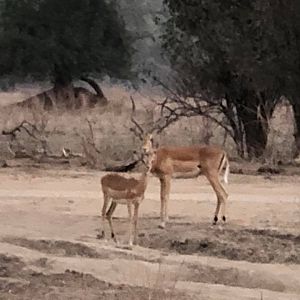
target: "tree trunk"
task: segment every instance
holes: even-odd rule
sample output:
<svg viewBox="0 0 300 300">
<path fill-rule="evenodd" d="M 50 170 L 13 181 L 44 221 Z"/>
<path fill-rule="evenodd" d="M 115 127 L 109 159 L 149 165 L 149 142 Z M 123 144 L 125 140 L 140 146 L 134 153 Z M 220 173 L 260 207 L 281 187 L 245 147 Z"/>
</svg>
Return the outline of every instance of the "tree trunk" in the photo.
<svg viewBox="0 0 300 300">
<path fill-rule="evenodd" d="M 246 143 L 248 154 L 250 159 L 256 157 L 256 158 L 262 156 L 264 152 L 266 146 L 267 140 L 267 133 L 265 132 L 265 128 L 262 126 L 261 121 L 257 120 L 257 118 L 250 115 L 246 115 L 244 119 L 245 135 Z"/>
<path fill-rule="evenodd" d="M 294 133 L 296 147 L 296 151 L 295 155 L 298 156 L 300 152 L 300 100 L 299 102 L 297 98 L 295 102 L 295 99 L 292 104 L 294 112 L 295 124 L 295 135 Z"/>
<path fill-rule="evenodd" d="M 245 145 L 244 131 L 243 124 L 239 115 L 238 116 L 237 107 L 235 103 L 230 96 L 226 95 L 226 105 L 224 110 L 223 108 L 223 112 L 227 119 L 229 123 L 232 130 L 232 132 L 231 136 L 235 142 L 238 154 L 241 158 L 246 158 L 247 153 Z"/>
<path fill-rule="evenodd" d="M 74 87 L 72 82 L 72 78 L 66 68 L 63 68 L 60 66 L 55 65 L 54 72 L 53 77 L 54 75 L 54 89 L 56 104 L 59 107 L 61 103 L 64 107 L 71 109 L 74 105 L 74 98 L 75 100 L 74 91 Z"/>
<path fill-rule="evenodd" d="M 269 124 L 262 124 L 263 120 L 258 119 L 257 114 L 257 107 L 255 99 L 251 99 L 252 102 L 245 102 L 249 105 L 238 106 L 238 116 L 243 124 L 245 135 L 245 141 L 248 155 L 249 159 L 257 158 L 263 155 L 266 146 L 267 140 L 267 134 L 268 130 L 267 125 Z"/>
<path fill-rule="evenodd" d="M 227 116 L 230 125 L 232 129 L 233 134 L 232 137 L 236 145 L 238 154 L 241 158 L 246 158 L 246 156 L 247 152 L 245 148 L 244 137 L 244 131 L 242 127 L 242 122 L 239 121 L 241 120 L 237 120 L 238 116 L 237 115 L 234 119 Z"/>
<path fill-rule="evenodd" d="M 66 66 L 60 66 L 56 64 L 55 63 L 53 73 L 54 87 L 57 87 L 59 90 L 61 87 L 65 87 L 70 85 L 71 83 L 72 85 L 72 77 Z"/>
<path fill-rule="evenodd" d="M 300 102 L 296 101 L 293 101 L 292 105 L 293 107 L 295 119 L 296 130 L 296 134 L 295 132 L 296 137 L 300 137 Z"/>
</svg>

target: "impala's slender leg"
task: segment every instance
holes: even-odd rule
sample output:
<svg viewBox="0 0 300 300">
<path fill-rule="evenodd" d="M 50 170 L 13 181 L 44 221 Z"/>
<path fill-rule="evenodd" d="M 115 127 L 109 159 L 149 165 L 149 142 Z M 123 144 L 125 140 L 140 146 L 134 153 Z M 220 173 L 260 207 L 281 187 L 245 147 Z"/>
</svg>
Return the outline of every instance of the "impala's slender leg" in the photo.
<svg viewBox="0 0 300 300">
<path fill-rule="evenodd" d="M 226 222 L 226 211 L 227 201 L 228 195 L 225 190 L 224 187 L 223 188 L 225 192 L 225 197 L 221 207 L 222 218 L 223 222 Z"/>
<path fill-rule="evenodd" d="M 214 220 L 213 224 L 215 225 L 217 223 L 218 219 L 218 217 L 221 205 L 222 200 L 218 195 L 217 198 L 217 205 L 215 211 L 214 218 Z"/>
<path fill-rule="evenodd" d="M 139 204 L 140 203 L 136 202 L 134 204 L 134 214 L 133 218 L 134 234 L 134 239 L 133 241 L 135 245 L 137 242 L 138 237 L 137 236 L 137 228 L 138 216 Z"/>
<path fill-rule="evenodd" d="M 161 190 L 161 223 L 159 227 L 161 228 L 165 228 L 166 221 L 168 221 L 168 210 L 169 198 L 170 190 L 171 176 L 165 176 L 160 178 Z"/>
<path fill-rule="evenodd" d="M 102 210 L 102 217 L 101 215 L 102 223 L 102 231 L 101 238 L 105 238 L 105 230 L 106 216 L 106 212 L 109 201 L 109 198 L 107 194 L 105 193 L 103 193 L 103 198 L 104 200 Z"/>
<path fill-rule="evenodd" d="M 165 198 L 165 221 L 168 222 L 169 220 L 169 203 L 170 193 L 171 181 L 171 177 L 167 176 L 169 177 L 166 177 L 166 181 L 165 185 L 166 183 Z"/>
<path fill-rule="evenodd" d="M 128 233 L 129 237 L 128 237 L 129 242 L 129 246 L 132 246 L 132 229 L 133 225 L 132 227 L 133 220 L 132 209 L 132 205 L 131 201 L 129 201 L 127 202 L 128 214 L 128 224 L 129 228 Z"/>
<path fill-rule="evenodd" d="M 113 201 L 111 204 L 109 209 L 107 213 L 106 212 L 106 217 L 109 223 L 110 228 L 111 232 L 111 236 L 113 240 L 117 243 L 117 241 L 113 228 L 112 222 L 112 218 L 113 212 L 114 212 L 116 207 L 117 207 L 117 203 Z"/>
<path fill-rule="evenodd" d="M 218 220 L 218 216 L 221 205 L 222 207 L 222 218 L 224 222 L 226 221 L 225 210 L 226 205 L 226 201 L 228 197 L 228 195 L 219 180 L 219 177 L 217 172 L 205 172 L 205 174 L 210 183 L 214 190 L 216 194 L 217 198 L 217 204 L 215 213 L 214 220 L 213 224 L 216 224 Z"/>
<path fill-rule="evenodd" d="M 226 222 L 226 210 L 228 195 L 224 187 L 220 181 L 219 181 L 220 187 L 221 185 L 223 196 L 224 194 L 221 208 L 222 218 L 223 222 Z M 218 179 L 219 180 L 219 176 Z"/>
</svg>

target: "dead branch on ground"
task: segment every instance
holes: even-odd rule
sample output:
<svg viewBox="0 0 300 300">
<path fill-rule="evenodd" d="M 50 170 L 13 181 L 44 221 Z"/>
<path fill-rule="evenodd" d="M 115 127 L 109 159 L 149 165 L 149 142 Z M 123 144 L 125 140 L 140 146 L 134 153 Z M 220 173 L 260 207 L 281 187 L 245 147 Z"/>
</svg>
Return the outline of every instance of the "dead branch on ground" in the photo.
<svg viewBox="0 0 300 300">
<path fill-rule="evenodd" d="M 26 120 L 23 120 L 20 124 L 9 130 L 3 130 L 1 134 L 11 136 L 11 140 L 9 143 L 9 148 L 16 157 L 16 153 L 12 150 L 12 143 L 17 141 L 18 147 L 22 148 L 24 148 L 18 151 L 19 152 L 23 153 L 24 156 L 28 156 L 29 157 L 34 158 L 33 155 L 28 154 L 26 150 L 25 151 L 24 146 L 21 147 L 21 145 L 17 137 L 17 133 L 19 133 L 23 130 L 26 134 L 37 142 L 41 147 L 42 151 L 36 151 L 45 156 L 49 155 L 48 154 L 48 144 L 47 139 L 50 133 L 47 133 L 46 130 L 47 121 L 43 120 L 42 119 L 42 123 L 39 126 L 30 122 Z"/>
</svg>

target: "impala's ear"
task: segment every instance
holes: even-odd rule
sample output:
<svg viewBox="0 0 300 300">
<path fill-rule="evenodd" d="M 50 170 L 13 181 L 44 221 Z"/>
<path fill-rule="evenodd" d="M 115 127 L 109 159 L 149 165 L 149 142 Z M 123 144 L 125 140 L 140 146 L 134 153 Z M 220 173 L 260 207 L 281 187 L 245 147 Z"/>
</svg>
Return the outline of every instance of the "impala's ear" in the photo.
<svg viewBox="0 0 300 300">
<path fill-rule="evenodd" d="M 153 146 L 154 138 L 153 140 L 153 135 L 151 132 L 148 137 L 150 142 L 152 143 Z"/>
<path fill-rule="evenodd" d="M 135 149 L 132 153 L 132 155 L 134 160 L 138 160 L 139 158 L 139 154 Z"/>
<path fill-rule="evenodd" d="M 157 151 L 156 149 L 153 149 L 151 153 L 151 155 L 154 159 L 156 157 Z"/>
</svg>

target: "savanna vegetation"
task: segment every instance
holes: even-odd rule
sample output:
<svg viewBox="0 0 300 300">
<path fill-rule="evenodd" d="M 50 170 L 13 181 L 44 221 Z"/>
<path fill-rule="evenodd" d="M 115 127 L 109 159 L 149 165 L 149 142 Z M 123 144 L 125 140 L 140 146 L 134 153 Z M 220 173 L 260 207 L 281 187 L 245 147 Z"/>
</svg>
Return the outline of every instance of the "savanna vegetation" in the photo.
<svg viewBox="0 0 300 300">
<path fill-rule="evenodd" d="M 298 98 L 300 77 L 299 70 L 300 55 L 298 46 L 300 41 L 299 20 L 300 4 L 296 1 L 223 1 L 187 0 L 181 1 L 169 0 L 149 2 L 145 1 L 46 0 L 32 1 L 2 0 L 0 5 L 0 72 L 2 87 L 6 83 L 13 84 L 26 81 L 52 81 L 56 101 L 66 101 L 65 91 L 73 91 L 75 97 L 83 90 L 74 88 L 73 83 L 79 79 L 87 81 L 95 89 L 97 94 L 104 96 L 98 84 L 91 77 L 100 79 L 104 76 L 130 81 L 137 88 L 141 82 L 149 81 L 153 85 L 162 87 L 167 97 L 166 101 L 158 104 L 162 109 L 162 117 L 168 125 L 182 118 L 200 115 L 211 119 L 225 129 L 235 142 L 239 156 L 246 158 L 260 157 L 264 154 L 270 125 L 270 119 L 277 103 L 282 97 L 286 97 L 292 103 L 295 114 L 296 134 L 296 141 L 299 140 L 300 124 L 300 103 Z"/>
</svg>

